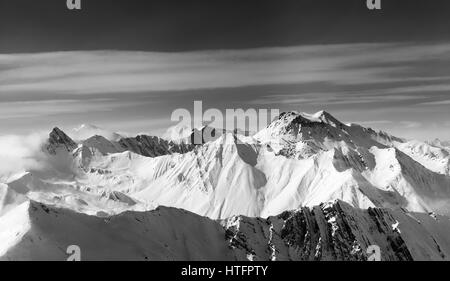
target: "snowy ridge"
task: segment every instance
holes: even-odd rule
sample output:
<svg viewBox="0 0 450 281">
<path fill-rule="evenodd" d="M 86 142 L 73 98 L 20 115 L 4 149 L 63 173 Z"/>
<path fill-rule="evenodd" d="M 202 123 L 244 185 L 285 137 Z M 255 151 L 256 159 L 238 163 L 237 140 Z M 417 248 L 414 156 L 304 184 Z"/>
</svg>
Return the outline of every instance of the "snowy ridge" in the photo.
<svg viewBox="0 0 450 281">
<path fill-rule="evenodd" d="M 250 256 L 254 261 L 275 260 L 367 260 L 366 250 L 369 245 L 379 245 L 381 249 L 381 260 L 449 260 L 450 251 L 448 233 L 450 229 L 450 222 L 448 218 L 380 209 L 359 210 L 339 201 L 314 207 L 285 212 L 280 215 L 266 219 L 243 217 L 239 216 L 222 221 L 215 221 L 178 209 L 162 207 L 146 212 L 125 212 L 118 215 L 103 218 L 81 214 L 68 209 L 57 208 L 33 201 L 26 201 L 0 219 L 0 260 L 65 260 L 67 256 L 64 250 L 70 245 L 75 244 L 80 247 L 82 260 L 248 260 Z M 397 222 L 398 228 L 391 227 Z"/>
<path fill-rule="evenodd" d="M 434 139 L 436 140 L 425 142 L 428 144 L 432 146 L 446 149 L 450 149 L 450 141 L 442 141 L 439 139 Z"/>
<path fill-rule="evenodd" d="M 32 201 L 21 204 L 13 211 L 0 218 L 0 260 L 49 260 L 64 261 L 67 257 L 66 250 L 69 245 L 77 244 L 81 249 L 81 259 L 86 260 L 214 260 L 220 259 L 231 260 L 233 255 L 223 242 L 223 231 L 219 224 L 187 212 L 163 207 L 150 212 L 143 213 L 125 212 L 119 215 L 105 218 L 81 214 L 68 209 L 62 209 L 56 208 Z"/>
<path fill-rule="evenodd" d="M 443 146 L 432 145 L 422 142 L 412 140 L 414 141 L 410 141 L 402 143 L 396 143 L 396 147 L 416 161 L 424 166 L 428 169 L 439 174 L 450 175 L 450 148 L 446 148 Z"/>
</svg>

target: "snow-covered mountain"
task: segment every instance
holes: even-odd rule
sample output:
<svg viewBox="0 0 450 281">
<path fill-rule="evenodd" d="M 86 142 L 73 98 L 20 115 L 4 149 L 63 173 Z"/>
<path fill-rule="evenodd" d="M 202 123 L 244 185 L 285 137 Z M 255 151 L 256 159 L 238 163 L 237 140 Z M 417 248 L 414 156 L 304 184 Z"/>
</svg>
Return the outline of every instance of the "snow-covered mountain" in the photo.
<svg viewBox="0 0 450 281">
<path fill-rule="evenodd" d="M 129 211 L 105 218 L 85 215 L 69 209 L 58 208 L 33 201 L 26 201 L 0 218 L 0 260 L 67 260 L 66 248 L 74 244 L 80 247 L 82 260 L 247 260 L 255 261 L 282 260 L 367 260 L 367 248 L 371 245 L 379 245 L 382 260 L 448 260 L 450 253 L 450 240 L 448 234 L 450 230 L 450 220 L 446 217 L 381 209 L 358 210 L 341 201 L 319 205 L 313 208 L 301 208 L 295 211 L 286 211 L 279 215 L 265 219 L 237 216 L 221 221 L 215 221 L 180 209 L 161 207 L 151 211 L 143 212 Z"/>
<path fill-rule="evenodd" d="M 449 149 L 441 145 L 407 140 L 355 124 L 344 124 L 323 110 L 315 114 L 284 112 L 266 128 L 251 137 L 222 131 L 210 139 L 202 139 L 202 132 L 212 130 L 207 126 L 188 132 L 172 128 L 169 140 L 143 135 L 133 137 L 107 132 L 95 126 L 78 128 L 86 138 L 71 137 L 56 127 L 42 147 L 47 164 L 39 168 L 19 171 L 0 185 L 0 239 L 0 259 L 60 259 L 66 254 L 60 250 L 65 244 L 65 231 L 76 228 L 76 240 L 86 244 L 89 259 L 251 259 L 255 260 L 286 259 L 365 259 L 365 250 L 370 243 L 380 245 L 386 259 L 448 259 L 450 252 L 450 220 L 450 198 Z M 189 250 L 178 240 L 182 232 L 193 245 Z M 109 252 L 92 248 L 98 239 Z M 178 139 L 191 140 L 199 133 L 202 145 Z M 45 246 L 50 248 L 47 254 L 38 250 Z M 8 229 L 7 224 L 14 224 L 14 231 Z M 123 249 L 130 244 L 134 250 Z M 171 207 L 156 209 L 157 205 Z M 36 237 L 41 237 L 43 242 L 37 242 Z"/>
<path fill-rule="evenodd" d="M 450 141 L 441 141 L 440 139 L 436 139 L 432 141 L 428 141 L 427 144 L 431 145 L 431 146 L 443 148 L 450 149 Z"/>
<path fill-rule="evenodd" d="M 395 144 L 396 148 L 403 152 L 419 163 L 421 164 L 430 170 L 437 173 L 446 175 L 450 175 L 450 149 L 443 146 L 438 146 L 418 141 L 413 140 L 408 142 L 398 143 Z"/>
</svg>

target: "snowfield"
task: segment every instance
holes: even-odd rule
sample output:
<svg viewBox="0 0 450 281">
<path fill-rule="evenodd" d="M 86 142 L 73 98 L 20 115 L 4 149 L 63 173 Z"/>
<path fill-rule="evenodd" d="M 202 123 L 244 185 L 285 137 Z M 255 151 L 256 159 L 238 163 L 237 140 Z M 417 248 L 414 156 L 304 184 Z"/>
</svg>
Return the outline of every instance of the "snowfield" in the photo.
<svg viewBox="0 0 450 281">
<path fill-rule="evenodd" d="M 354 124 L 343 124 L 329 113 L 322 111 L 315 114 L 291 112 L 283 113 L 266 128 L 250 137 L 224 132 L 200 145 L 194 145 L 189 142 L 195 134 L 212 129 L 203 127 L 190 133 L 184 128 L 170 127 L 166 139 L 143 135 L 134 137 L 107 131 L 91 125 L 83 125 L 67 134 L 56 127 L 41 147 L 40 166 L 0 175 L 0 260 L 63 260 L 67 258 L 66 249 L 69 245 L 80 245 L 84 260 L 365 260 L 367 246 L 375 244 L 381 247 L 383 260 L 448 260 L 450 256 L 450 148 L 443 142 L 429 142 L 409 141 Z"/>
</svg>

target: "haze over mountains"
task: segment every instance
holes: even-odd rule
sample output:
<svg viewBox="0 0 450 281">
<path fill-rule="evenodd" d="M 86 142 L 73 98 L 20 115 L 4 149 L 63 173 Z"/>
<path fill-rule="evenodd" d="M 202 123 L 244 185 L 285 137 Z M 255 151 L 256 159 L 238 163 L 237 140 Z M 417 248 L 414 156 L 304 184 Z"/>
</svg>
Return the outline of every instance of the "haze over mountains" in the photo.
<svg viewBox="0 0 450 281">
<path fill-rule="evenodd" d="M 266 128 L 250 137 L 205 127 L 193 131 L 173 128 L 162 138 L 144 135 L 134 136 L 109 132 L 86 124 L 67 134 L 56 127 L 40 146 L 40 152 L 28 155 L 38 164 L 9 170 L 0 174 L 0 259 L 64 259 L 67 246 L 75 244 L 81 247 L 85 259 L 180 260 L 245 260 L 365 260 L 368 245 L 380 245 L 385 260 L 436 259 L 450 259 L 450 147 L 444 141 L 421 142 L 407 140 L 355 124 L 344 124 L 327 112 L 321 111 L 314 114 L 284 112 Z M 203 144 L 195 145 L 190 142 L 194 135 L 206 131 L 217 131 L 212 139 L 203 139 Z"/>
</svg>

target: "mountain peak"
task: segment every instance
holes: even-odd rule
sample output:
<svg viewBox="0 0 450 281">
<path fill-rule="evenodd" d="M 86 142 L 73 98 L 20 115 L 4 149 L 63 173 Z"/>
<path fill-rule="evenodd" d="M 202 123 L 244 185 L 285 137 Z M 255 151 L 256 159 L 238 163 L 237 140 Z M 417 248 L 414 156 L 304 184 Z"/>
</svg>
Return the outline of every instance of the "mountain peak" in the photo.
<svg viewBox="0 0 450 281">
<path fill-rule="evenodd" d="M 290 111 L 281 113 L 276 121 L 282 120 L 286 122 L 303 123 L 312 123 L 310 122 L 319 123 L 325 123 L 335 127 L 341 126 L 344 124 L 341 122 L 328 112 L 323 110 L 317 112 L 313 114 L 304 113 L 304 112 L 300 113 L 296 111 Z"/>
<path fill-rule="evenodd" d="M 373 146 L 383 146 L 383 144 L 377 141 L 377 138 L 384 139 L 382 135 L 375 137 L 363 127 L 348 126 L 342 123 L 329 113 L 325 111 L 320 111 L 313 114 L 293 112 L 284 112 L 265 129 L 264 129 L 253 137 L 262 143 L 269 143 L 272 149 L 285 156 L 292 157 L 307 158 L 321 151 L 327 151 L 344 146 L 349 147 L 362 147 L 369 148 Z"/>
<path fill-rule="evenodd" d="M 341 122 L 328 112 L 323 110 L 314 114 L 313 116 L 318 119 L 325 123 L 332 125 L 333 124 L 335 125 L 342 124 Z"/>
<path fill-rule="evenodd" d="M 56 150 L 59 148 L 63 148 L 69 152 L 74 150 L 77 146 L 77 144 L 66 134 L 60 129 L 56 127 L 50 132 L 47 146 L 47 150 L 52 154 L 56 154 Z"/>
<path fill-rule="evenodd" d="M 65 134 L 62 130 L 57 127 L 54 127 L 50 133 L 49 135 L 51 136 L 54 135 L 63 135 Z"/>
<path fill-rule="evenodd" d="M 306 114 L 301 114 L 296 111 L 290 111 L 288 112 L 283 112 L 279 115 L 278 119 L 275 119 L 269 126 L 276 125 L 285 124 L 283 125 L 294 124 L 299 124 L 310 123 L 311 120 L 304 115 Z"/>
</svg>

